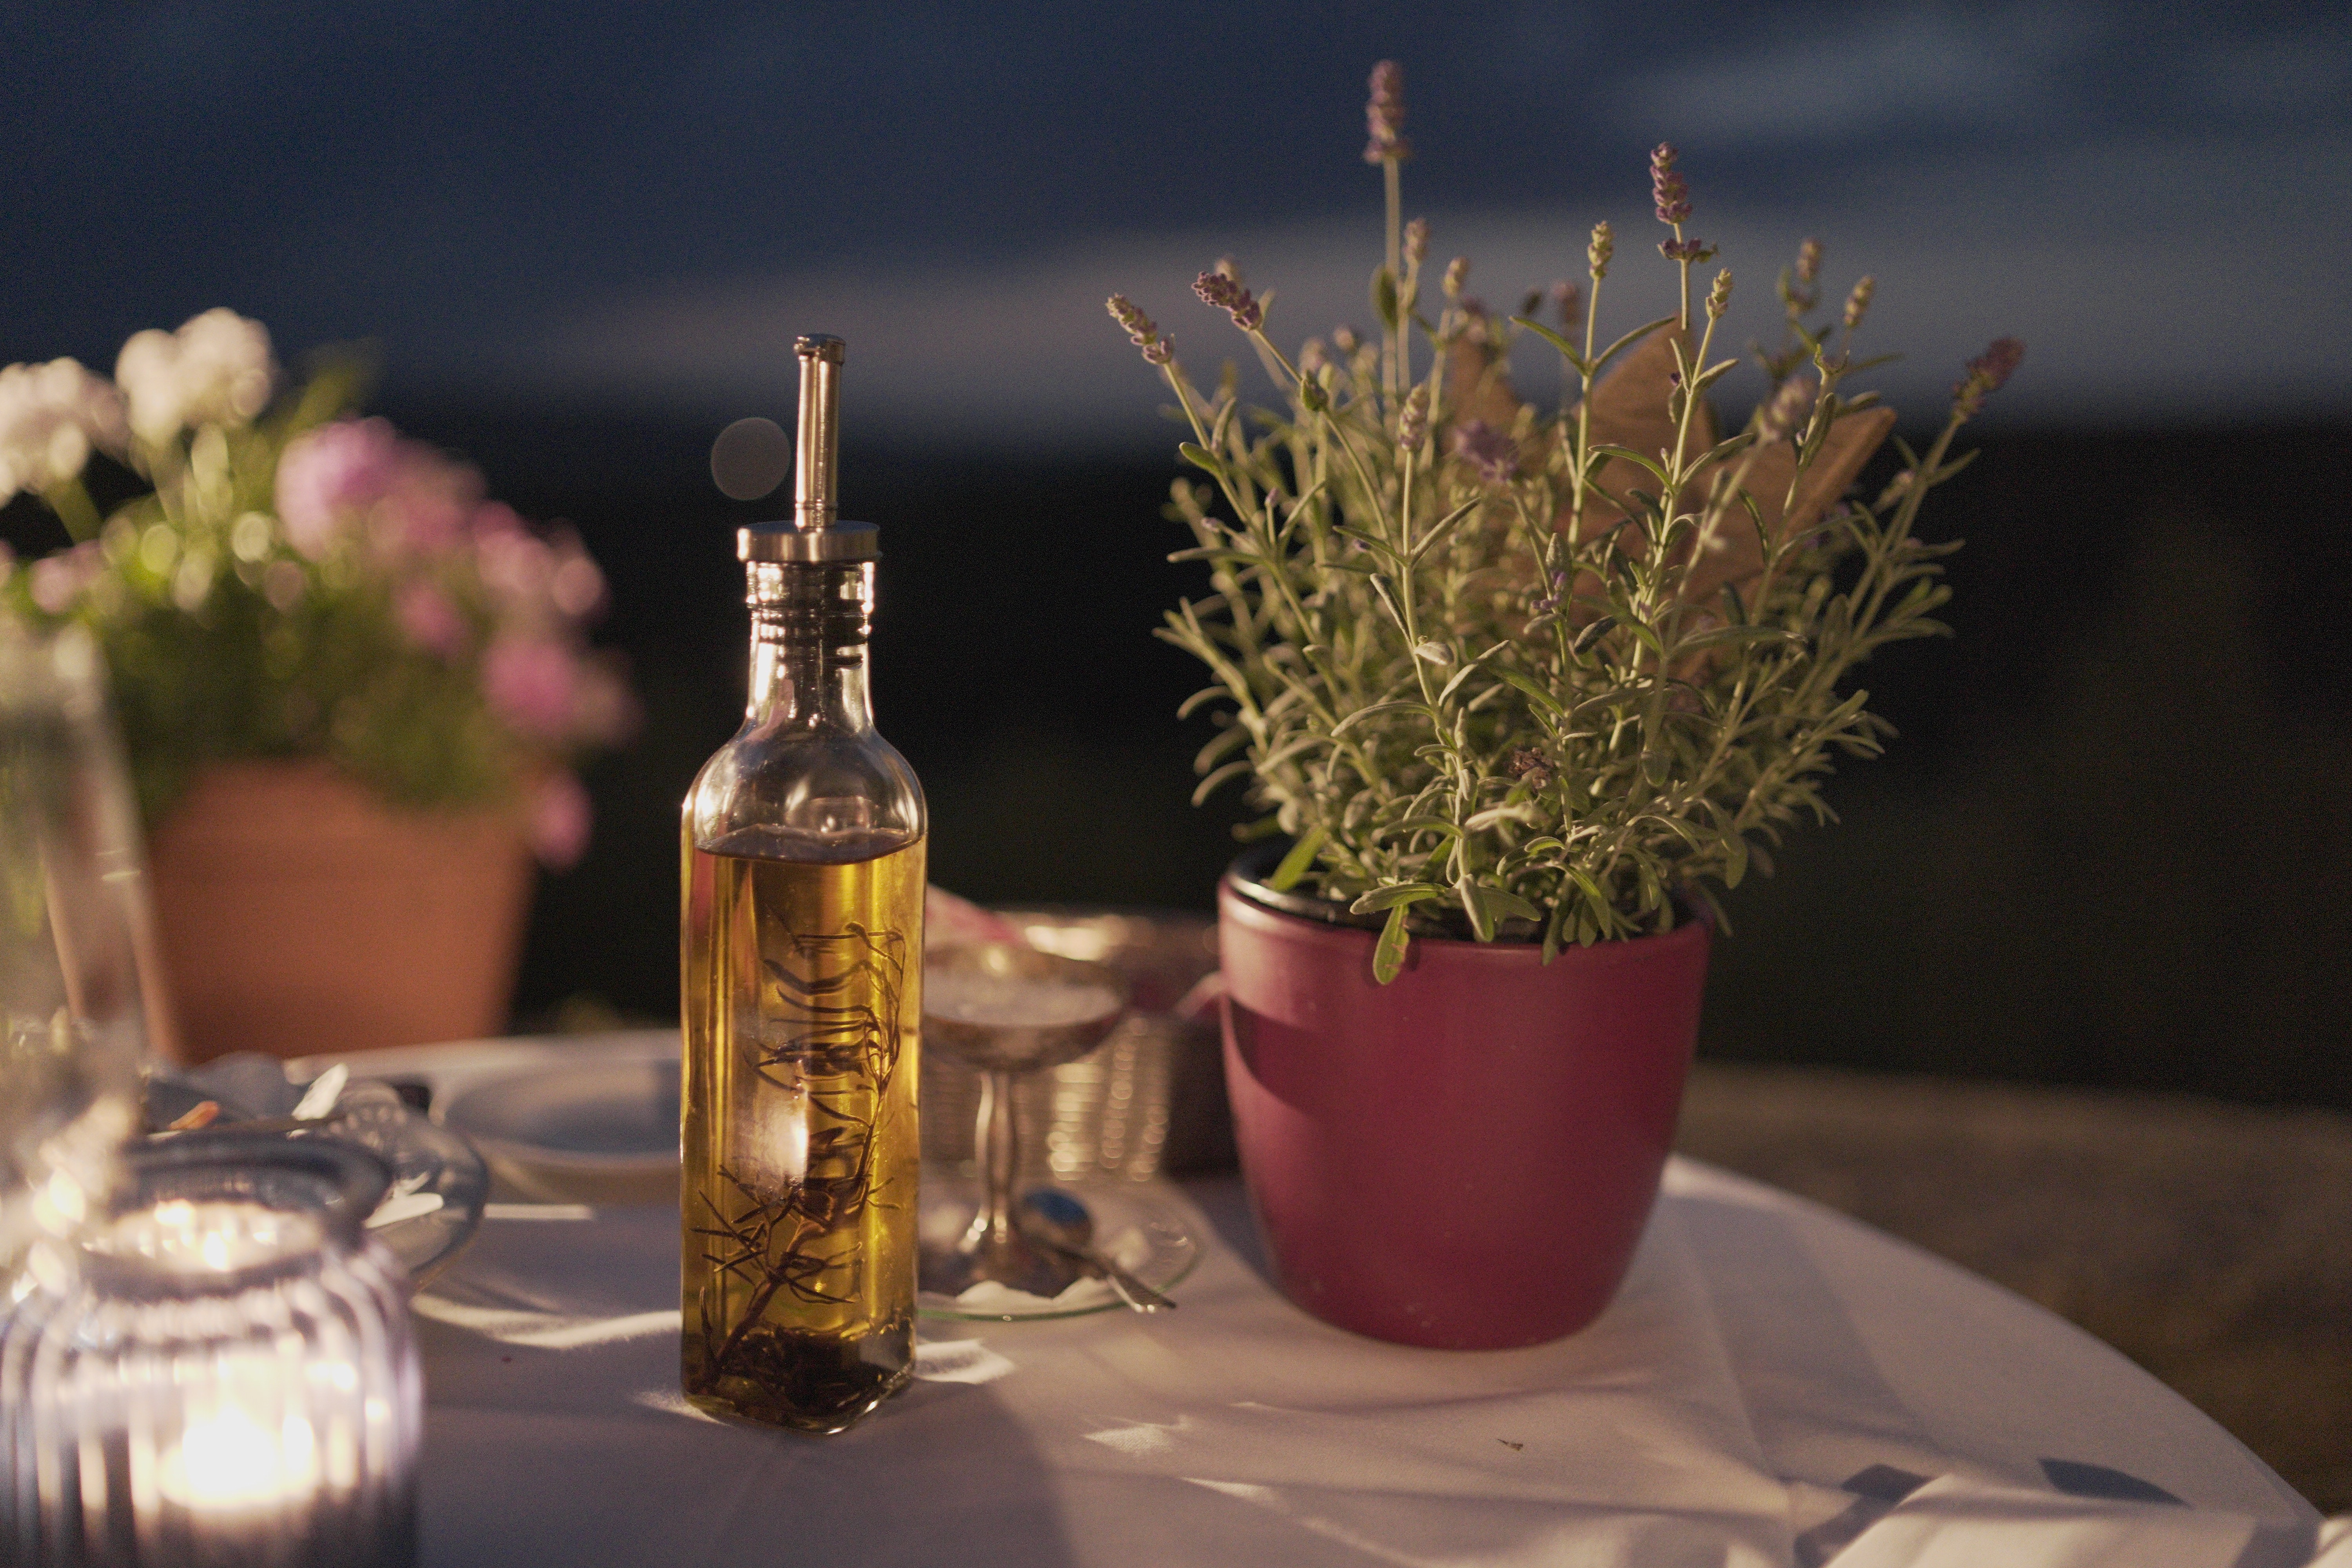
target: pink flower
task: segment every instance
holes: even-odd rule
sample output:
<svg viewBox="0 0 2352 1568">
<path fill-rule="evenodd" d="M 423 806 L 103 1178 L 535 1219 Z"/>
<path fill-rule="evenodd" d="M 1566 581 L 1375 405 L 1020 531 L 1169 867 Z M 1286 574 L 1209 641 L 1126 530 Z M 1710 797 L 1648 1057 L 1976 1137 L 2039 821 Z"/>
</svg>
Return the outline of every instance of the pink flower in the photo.
<svg viewBox="0 0 2352 1568">
<path fill-rule="evenodd" d="M 497 598 L 509 605 L 533 605 L 544 596 L 556 568 L 553 552 L 544 542 L 517 527 L 479 535 L 477 543 L 478 569 L 484 585 Z"/>
<path fill-rule="evenodd" d="M 34 563 L 28 574 L 28 591 L 37 605 L 51 616 L 64 615 L 103 572 L 106 563 L 100 545 L 93 540 L 54 553 Z"/>
<path fill-rule="evenodd" d="M 362 516 L 372 524 L 372 542 L 385 553 L 442 553 L 461 541 L 480 507 L 479 475 L 418 443 L 402 440 L 385 420 L 372 418 L 332 423 L 297 438 L 281 457 L 277 483 L 278 508 L 290 542 L 308 558 L 320 558 Z"/>
<path fill-rule="evenodd" d="M 564 738 L 571 730 L 579 674 L 577 664 L 569 650 L 553 641 L 506 636 L 493 644 L 485 658 L 483 676 L 485 696 L 494 712 L 526 735 L 552 741 Z"/>
<path fill-rule="evenodd" d="M 324 555 L 349 525 L 352 515 L 371 506 L 390 489 L 400 462 L 400 442 L 386 420 L 342 420 L 309 432 L 290 443 L 280 458 L 276 483 L 277 507 L 289 540 L 299 552 L 313 560 Z"/>
<path fill-rule="evenodd" d="M 447 662 L 454 659 L 463 648 L 467 629 L 463 619 L 446 595 L 435 583 L 415 579 L 400 587 L 395 598 L 395 616 L 403 631 L 413 644 Z"/>
<path fill-rule="evenodd" d="M 587 846 L 593 825 L 593 806 L 586 792 L 574 773 L 565 771 L 551 775 L 539 786 L 532 806 L 529 835 L 535 856 L 551 870 L 564 870 L 578 863 Z"/>
<path fill-rule="evenodd" d="M 524 525 L 520 517 L 509 505 L 495 500 L 484 502 L 475 510 L 470 521 L 471 530 L 478 537 L 523 531 Z"/>
<path fill-rule="evenodd" d="M 390 551 L 440 554 L 457 545 L 479 507 L 480 479 L 472 469 L 452 463 L 419 443 L 403 442 L 392 485 L 376 507 L 376 542 Z"/>
<path fill-rule="evenodd" d="M 576 539 L 566 531 L 559 533 L 552 546 L 553 570 L 548 584 L 549 599 L 557 612 L 573 623 L 584 620 L 604 606 L 606 589 L 604 574 Z"/>
</svg>

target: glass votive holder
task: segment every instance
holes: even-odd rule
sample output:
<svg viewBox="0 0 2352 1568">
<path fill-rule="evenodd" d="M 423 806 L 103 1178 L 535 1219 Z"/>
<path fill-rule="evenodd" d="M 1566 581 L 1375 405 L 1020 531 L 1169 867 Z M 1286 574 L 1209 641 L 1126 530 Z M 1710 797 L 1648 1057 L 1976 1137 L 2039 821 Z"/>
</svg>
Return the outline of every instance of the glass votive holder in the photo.
<svg viewBox="0 0 2352 1568">
<path fill-rule="evenodd" d="M 421 1380 L 399 1264 L 363 1227 L 389 1181 L 383 1164 L 365 1151 L 330 1141 L 229 1132 L 190 1134 L 130 1150 L 126 1180 L 110 1215 L 74 1240 L 37 1246 L 0 1310 L 0 1560 L 67 1568 L 310 1568 L 329 1564 L 405 1568 L 415 1561 L 415 1476 L 422 1422 Z"/>
</svg>

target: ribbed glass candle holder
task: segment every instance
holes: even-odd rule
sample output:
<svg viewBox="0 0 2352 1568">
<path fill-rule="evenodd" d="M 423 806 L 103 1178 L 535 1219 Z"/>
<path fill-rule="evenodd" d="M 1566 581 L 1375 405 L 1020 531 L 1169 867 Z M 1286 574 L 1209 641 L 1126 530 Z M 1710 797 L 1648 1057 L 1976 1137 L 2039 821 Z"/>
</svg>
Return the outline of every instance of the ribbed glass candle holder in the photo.
<svg viewBox="0 0 2352 1568">
<path fill-rule="evenodd" d="M 73 1240 L 36 1247 L 0 1319 L 0 1560 L 42 1565 L 238 1568 L 404 1567 L 415 1562 L 415 1472 L 422 1418 L 421 1382 L 398 1262 L 363 1228 L 388 1180 L 382 1165 L 363 1151 L 327 1142 L 229 1133 L 187 1135 L 131 1152 L 129 1178 L 112 1210 Z"/>
</svg>

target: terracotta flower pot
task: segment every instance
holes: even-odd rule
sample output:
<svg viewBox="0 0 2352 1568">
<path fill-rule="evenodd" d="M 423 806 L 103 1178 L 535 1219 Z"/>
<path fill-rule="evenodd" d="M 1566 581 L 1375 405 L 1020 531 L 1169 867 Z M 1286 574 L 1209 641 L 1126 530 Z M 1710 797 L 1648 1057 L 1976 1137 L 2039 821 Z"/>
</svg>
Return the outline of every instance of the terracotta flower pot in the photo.
<svg viewBox="0 0 2352 1568">
<path fill-rule="evenodd" d="M 1695 1044 L 1709 942 L 1708 927 L 1694 921 L 1666 934 L 1565 951 L 1546 966 L 1534 942 L 1413 940 L 1403 973 L 1385 987 L 1371 976 L 1376 931 L 1281 912 L 1250 898 L 1229 874 L 1220 889 L 1220 937 L 1225 987 L 1225 1068 L 1244 1174 L 1280 1288 L 1296 1304 L 1329 1323 L 1379 1339 L 1441 1349 L 1529 1345 L 1573 1332 L 1596 1318 L 1621 1283 L 1656 1195 Z"/>
<path fill-rule="evenodd" d="M 531 879 L 528 850 L 518 821 L 506 813 L 436 814 L 394 810 L 327 763 L 242 762 L 210 767 L 152 837 L 151 871 L 160 949 L 184 1058 L 192 1063 L 239 1049 L 286 1056 L 470 1037 L 499 1032 L 506 1018 Z"/>
</svg>

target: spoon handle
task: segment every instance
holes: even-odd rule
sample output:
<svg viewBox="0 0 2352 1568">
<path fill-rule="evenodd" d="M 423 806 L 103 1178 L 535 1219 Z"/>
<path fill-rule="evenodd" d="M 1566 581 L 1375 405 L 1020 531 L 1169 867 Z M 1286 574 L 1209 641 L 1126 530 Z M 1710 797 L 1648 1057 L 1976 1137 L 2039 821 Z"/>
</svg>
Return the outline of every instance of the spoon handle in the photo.
<svg viewBox="0 0 2352 1568">
<path fill-rule="evenodd" d="M 1083 1262 L 1107 1281 L 1128 1307 L 1138 1312 L 1149 1313 L 1176 1308 L 1179 1303 L 1146 1284 L 1130 1272 L 1099 1253 L 1032 1237 L 1032 1243 Z"/>
</svg>

